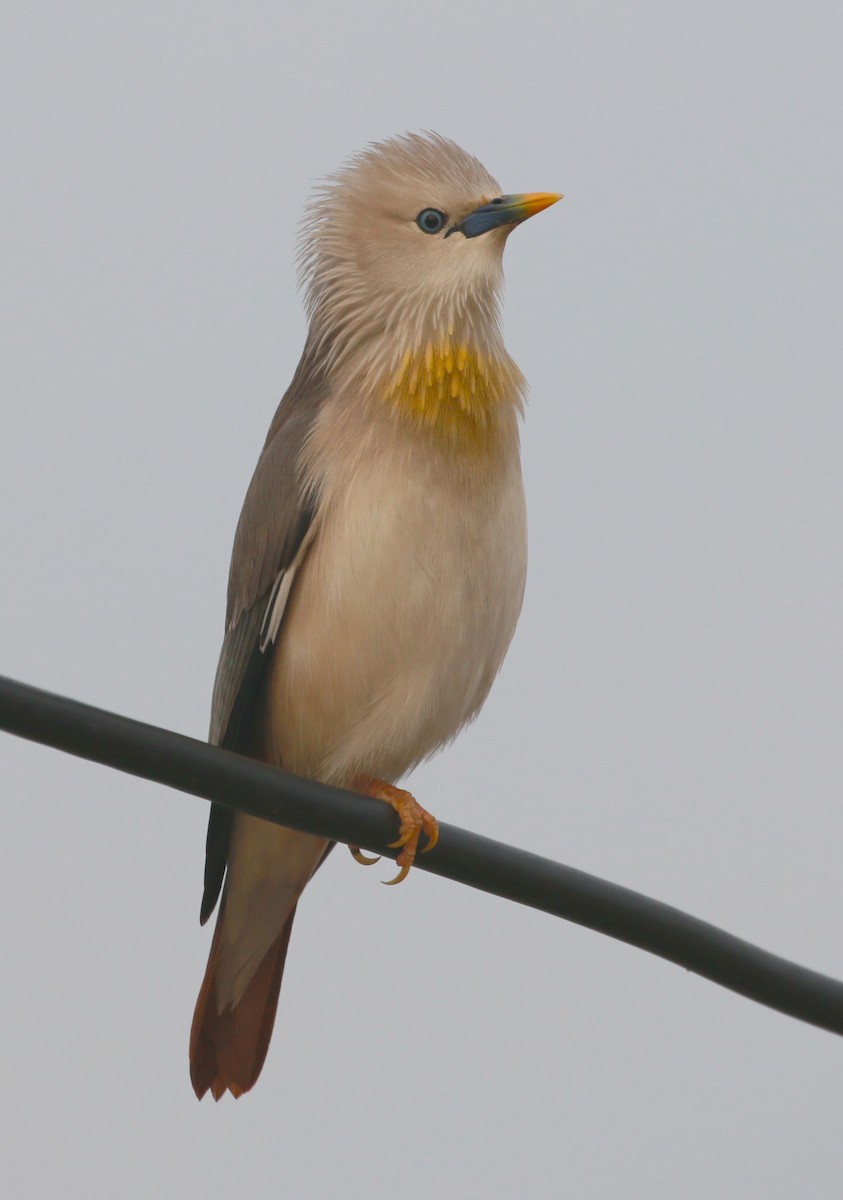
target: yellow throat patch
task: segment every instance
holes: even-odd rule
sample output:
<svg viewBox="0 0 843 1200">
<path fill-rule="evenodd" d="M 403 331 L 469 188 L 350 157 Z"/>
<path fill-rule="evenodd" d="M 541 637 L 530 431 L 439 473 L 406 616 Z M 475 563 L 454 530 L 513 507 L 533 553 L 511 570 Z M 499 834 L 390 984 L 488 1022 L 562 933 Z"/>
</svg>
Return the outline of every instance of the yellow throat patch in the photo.
<svg viewBox="0 0 843 1200">
<path fill-rule="evenodd" d="M 464 344 L 453 345 L 448 339 L 438 344 L 430 342 L 422 348 L 405 354 L 398 369 L 387 379 L 385 397 L 388 403 L 402 413 L 450 440 L 484 440 L 493 432 L 497 410 L 509 398 L 517 400 L 517 388 L 511 364 L 480 355 L 474 348 Z"/>
</svg>

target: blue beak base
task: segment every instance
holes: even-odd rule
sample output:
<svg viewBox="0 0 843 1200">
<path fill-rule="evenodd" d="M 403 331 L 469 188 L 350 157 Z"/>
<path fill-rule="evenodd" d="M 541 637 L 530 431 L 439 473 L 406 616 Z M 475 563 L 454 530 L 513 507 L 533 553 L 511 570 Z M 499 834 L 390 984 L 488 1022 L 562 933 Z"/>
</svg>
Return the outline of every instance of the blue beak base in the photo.
<svg viewBox="0 0 843 1200">
<path fill-rule="evenodd" d="M 471 212 L 460 224 L 449 230 L 447 235 L 460 232 L 467 238 L 477 237 L 494 229 L 518 224 L 553 204 L 562 198 L 559 194 L 547 193 L 527 193 L 501 196 Z"/>
</svg>

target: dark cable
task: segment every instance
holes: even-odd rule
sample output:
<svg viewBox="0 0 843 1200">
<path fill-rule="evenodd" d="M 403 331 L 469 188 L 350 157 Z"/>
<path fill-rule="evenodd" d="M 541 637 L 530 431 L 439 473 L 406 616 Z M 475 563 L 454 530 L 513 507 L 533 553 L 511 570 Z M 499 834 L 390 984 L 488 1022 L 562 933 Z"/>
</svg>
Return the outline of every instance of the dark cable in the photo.
<svg viewBox="0 0 843 1200">
<path fill-rule="evenodd" d="M 442 824 L 437 848 L 416 860 L 419 868 L 575 922 L 660 956 L 764 1005 L 833 1032 L 843 1035 L 843 983 L 785 960 L 672 907 L 586 873 L 449 825 Z M 381 801 L 297 777 L 199 741 L 0 677 L 0 729 L 280 824 L 394 857 L 386 844 L 397 836 L 397 817 Z"/>
</svg>

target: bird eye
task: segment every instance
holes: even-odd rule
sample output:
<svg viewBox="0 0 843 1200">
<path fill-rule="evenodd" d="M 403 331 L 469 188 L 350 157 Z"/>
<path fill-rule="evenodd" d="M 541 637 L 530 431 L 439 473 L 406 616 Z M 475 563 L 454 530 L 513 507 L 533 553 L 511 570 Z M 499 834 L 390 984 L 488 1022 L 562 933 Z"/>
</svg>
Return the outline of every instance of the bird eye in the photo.
<svg viewBox="0 0 843 1200">
<path fill-rule="evenodd" d="M 419 213 L 416 219 L 416 223 L 423 232 L 430 234 L 438 233 L 444 226 L 447 220 L 446 215 L 440 211 L 432 208 L 426 208 Z"/>
</svg>

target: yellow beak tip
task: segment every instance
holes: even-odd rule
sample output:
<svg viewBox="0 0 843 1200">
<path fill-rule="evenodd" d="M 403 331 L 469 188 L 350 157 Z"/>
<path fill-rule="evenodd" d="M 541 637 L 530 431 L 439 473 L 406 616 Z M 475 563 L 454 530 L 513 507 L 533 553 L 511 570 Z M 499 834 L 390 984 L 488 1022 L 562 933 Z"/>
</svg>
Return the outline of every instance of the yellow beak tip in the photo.
<svg viewBox="0 0 843 1200">
<path fill-rule="evenodd" d="M 523 194 L 517 197 L 518 207 L 521 221 L 527 219 L 549 207 L 563 199 L 563 195 L 559 193 L 546 193 L 542 192 Z"/>
</svg>

